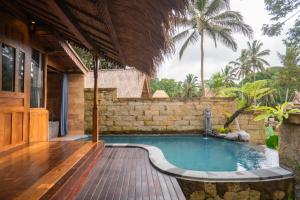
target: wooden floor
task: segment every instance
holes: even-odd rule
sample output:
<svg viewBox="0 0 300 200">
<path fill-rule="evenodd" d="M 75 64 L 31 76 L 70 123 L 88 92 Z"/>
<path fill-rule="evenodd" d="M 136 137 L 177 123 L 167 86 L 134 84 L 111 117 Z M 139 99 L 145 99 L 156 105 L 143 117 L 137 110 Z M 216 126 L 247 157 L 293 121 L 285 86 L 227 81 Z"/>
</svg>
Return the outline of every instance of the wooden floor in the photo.
<svg viewBox="0 0 300 200">
<path fill-rule="evenodd" d="M 185 199 L 176 179 L 160 172 L 153 167 L 149 161 L 148 154 L 145 150 L 138 148 L 103 148 L 103 143 L 98 143 L 73 141 L 71 142 L 46 142 L 36 143 L 11 152 L 4 153 L 0 153 L 0 200 L 18 199 L 22 200 L 43 199 L 41 200 L 52 199 L 63 200 L 76 199 L 81 200 L 88 199 L 111 200 L 109 199 L 124 200 L 181 200 Z"/>
<path fill-rule="evenodd" d="M 101 155 L 96 155 L 93 159 L 89 157 L 89 165 L 85 165 L 83 172 L 81 169 L 81 174 L 70 175 L 68 179 L 61 181 L 55 189 L 49 191 L 42 199 L 76 199 L 81 200 L 88 199 L 111 200 L 162 200 L 183 200 L 185 198 L 179 185 L 175 178 L 162 173 L 155 169 L 149 162 L 148 154 L 145 150 L 138 148 L 119 148 L 113 147 L 111 148 L 105 148 Z M 91 168 L 91 163 L 93 163 Z"/>
<path fill-rule="evenodd" d="M 87 154 L 94 145 L 93 143 L 89 142 L 42 142 L 33 144 L 14 151 L 1 153 L 0 156 L 0 200 L 13 199 L 25 199 L 27 200 L 40 198 L 43 195 L 59 180 L 64 176 L 66 172 L 70 170 L 83 156 Z"/>
</svg>

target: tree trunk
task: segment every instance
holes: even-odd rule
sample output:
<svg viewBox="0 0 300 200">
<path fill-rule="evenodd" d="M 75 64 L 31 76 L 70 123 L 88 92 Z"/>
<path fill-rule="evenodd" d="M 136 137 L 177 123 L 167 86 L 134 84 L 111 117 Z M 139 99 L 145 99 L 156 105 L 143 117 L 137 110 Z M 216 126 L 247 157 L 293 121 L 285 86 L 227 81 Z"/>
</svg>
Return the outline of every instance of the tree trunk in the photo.
<svg viewBox="0 0 300 200">
<path fill-rule="evenodd" d="M 236 118 L 248 108 L 249 108 L 249 106 L 245 106 L 241 108 L 236 111 L 233 115 L 228 118 L 224 125 L 224 128 L 227 128 Z"/>
<path fill-rule="evenodd" d="M 205 96 L 205 92 L 204 77 L 204 32 L 202 29 L 201 34 L 201 81 L 200 79 L 201 83 L 202 96 L 204 97 Z"/>
</svg>

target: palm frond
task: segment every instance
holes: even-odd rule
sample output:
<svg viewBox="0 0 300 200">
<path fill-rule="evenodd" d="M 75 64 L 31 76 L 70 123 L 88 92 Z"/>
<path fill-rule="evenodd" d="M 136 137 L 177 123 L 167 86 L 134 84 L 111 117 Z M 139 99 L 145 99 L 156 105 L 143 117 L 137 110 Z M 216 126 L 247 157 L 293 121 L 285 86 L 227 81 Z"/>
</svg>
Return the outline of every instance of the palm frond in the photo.
<svg viewBox="0 0 300 200">
<path fill-rule="evenodd" d="M 198 39 L 199 35 L 197 31 L 193 31 L 183 44 L 179 52 L 179 58 L 181 59 L 183 54 L 188 46 L 191 44 L 195 43 Z"/>
<path fill-rule="evenodd" d="M 233 11 L 228 10 L 228 11 L 223 12 L 217 15 L 212 17 L 212 18 L 209 19 L 215 21 L 224 20 L 232 20 L 243 21 L 243 17 L 242 16 L 239 12 Z"/>
<path fill-rule="evenodd" d="M 210 4 L 207 7 L 205 14 L 207 16 L 212 16 L 220 12 L 221 10 L 228 9 L 229 3 L 229 1 L 223 0 L 212 0 Z"/>
<path fill-rule="evenodd" d="M 189 35 L 191 29 L 187 29 L 183 31 L 174 36 L 172 39 L 173 42 L 178 42 L 185 38 Z"/>
</svg>

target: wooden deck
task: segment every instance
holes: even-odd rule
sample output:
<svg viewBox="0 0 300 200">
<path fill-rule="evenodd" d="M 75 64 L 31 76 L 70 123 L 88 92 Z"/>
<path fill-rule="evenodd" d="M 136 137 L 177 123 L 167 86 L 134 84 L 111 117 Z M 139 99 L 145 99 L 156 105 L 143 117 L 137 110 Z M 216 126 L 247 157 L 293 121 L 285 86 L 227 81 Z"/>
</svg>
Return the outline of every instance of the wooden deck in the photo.
<svg viewBox="0 0 300 200">
<path fill-rule="evenodd" d="M 105 148 L 102 154 L 91 156 L 87 160 L 90 162 L 82 163 L 81 167 L 77 167 L 77 171 L 61 181 L 48 192 L 42 199 L 75 199 L 82 200 L 86 199 L 113 200 L 125 200 L 129 199 L 136 200 L 184 200 L 185 198 L 179 185 L 175 178 L 162 173 L 155 169 L 149 162 L 148 154 L 145 150 L 138 148 L 119 148 L 113 147 L 111 148 Z"/>
<path fill-rule="evenodd" d="M 135 200 L 181 200 L 185 199 L 176 179 L 160 172 L 153 167 L 149 161 L 148 155 L 147 151 L 139 148 L 112 147 L 103 149 L 102 143 L 82 142 L 71 141 L 73 142 L 42 142 L 23 147 L 15 151 L 0 153 L 0 200 L 13 199 L 22 199 L 26 200 L 37 199 L 53 199 L 62 200 L 77 199 L 122 200 L 130 199 Z"/>
<path fill-rule="evenodd" d="M 43 195 L 75 165 L 83 156 L 87 154 L 94 145 L 94 143 L 88 142 L 77 142 L 74 141 L 70 142 L 41 142 L 32 144 L 21 148 L 15 151 L 0 153 L 0 200 L 13 199 L 24 199 L 28 200 L 33 199 L 38 199 Z"/>
</svg>

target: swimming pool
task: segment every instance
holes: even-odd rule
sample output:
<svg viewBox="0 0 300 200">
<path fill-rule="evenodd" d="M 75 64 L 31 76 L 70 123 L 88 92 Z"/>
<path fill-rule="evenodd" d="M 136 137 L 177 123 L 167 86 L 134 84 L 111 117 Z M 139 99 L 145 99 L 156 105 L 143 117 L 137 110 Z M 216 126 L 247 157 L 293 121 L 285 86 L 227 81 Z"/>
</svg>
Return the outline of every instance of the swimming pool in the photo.
<svg viewBox="0 0 300 200">
<path fill-rule="evenodd" d="M 180 136 L 176 135 L 164 136 L 137 136 L 132 135 L 128 136 L 101 136 L 101 139 L 108 143 L 114 144 L 117 143 L 140 144 L 155 146 L 161 150 L 166 160 L 175 166 L 187 170 L 201 171 L 222 172 L 232 172 L 253 170 L 270 168 L 279 166 L 278 155 L 276 151 L 266 148 L 258 148 L 245 143 L 241 143 L 215 138 L 207 138 L 197 135 L 190 135 Z"/>
</svg>

